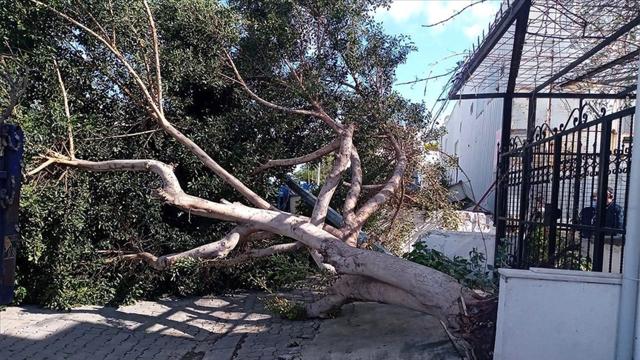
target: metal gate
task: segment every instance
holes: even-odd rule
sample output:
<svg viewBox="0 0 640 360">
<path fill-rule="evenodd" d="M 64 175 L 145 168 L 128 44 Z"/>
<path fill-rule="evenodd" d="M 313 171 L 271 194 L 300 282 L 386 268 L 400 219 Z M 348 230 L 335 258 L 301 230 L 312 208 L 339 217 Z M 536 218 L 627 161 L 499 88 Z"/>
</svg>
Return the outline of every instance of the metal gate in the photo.
<svg viewBox="0 0 640 360">
<path fill-rule="evenodd" d="M 497 223 L 497 255 L 510 266 L 518 268 L 541 267 L 613 272 L 621 272 L 625 238 L 626 211 L 628 200 L 628 188 L 633 126 L 635 106 L 607 115 L 604 108 L 596 109 L 591 104 L 580 101 L 580 106 L 573 111 L 565 123 L 553 129 L 546 124 L 536 127 L 525 142 L 518 138 L 512 138 L 509 150 L 499 155 L 498 194 L 496 205 Z"/>
</svg>

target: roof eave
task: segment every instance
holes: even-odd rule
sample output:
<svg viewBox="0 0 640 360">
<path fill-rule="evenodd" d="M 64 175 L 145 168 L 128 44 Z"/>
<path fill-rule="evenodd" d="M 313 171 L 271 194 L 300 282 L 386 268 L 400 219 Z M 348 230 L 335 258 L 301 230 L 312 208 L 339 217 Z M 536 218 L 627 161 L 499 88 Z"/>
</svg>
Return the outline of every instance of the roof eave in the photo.
<svg viewBox="0 0 640 360">
<path fill-rule="evenodd" d="M 529 9 L 524 8 L 528 1 L 524 0 L 514 0 L 503 13 L 499 20 L 491 27 L 489 32 L 485 37 L 477 50 L 467 58 L 461 67 L 453 76 L 454 77 L 453 84 L 449 93 L 448 98 L 454 98 L 469 78 L 508 30 L 515 21 L 520 11 Z"/>
</svg>

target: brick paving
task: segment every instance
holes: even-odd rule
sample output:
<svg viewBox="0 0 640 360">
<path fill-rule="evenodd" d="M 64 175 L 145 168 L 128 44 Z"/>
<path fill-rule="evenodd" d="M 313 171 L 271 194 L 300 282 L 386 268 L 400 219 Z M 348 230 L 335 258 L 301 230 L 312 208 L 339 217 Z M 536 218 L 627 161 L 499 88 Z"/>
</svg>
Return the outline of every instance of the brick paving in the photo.
<svg viewBox="0 0 640 360">
<path fill-rule="evenodd" d="M 320 325 L 318 320 L 290 321 L 274 316 L 265 310 L 260 300 L 261 294 L 248 293 L 221 297 L 207 297 L 156 302 L 140 301 L 133 305 L 116 308 L 89 306 L 75 308 L 68 312 L 57 312 L 29 306 L 21 307 L 9 307 L 0 313 L 0 358 L 13 360 L 28 359 L 175 359 L 185 360 L 270 359 L 292 360 L 299 359 L 302 347 L 316 336 Z"/>
</svg>

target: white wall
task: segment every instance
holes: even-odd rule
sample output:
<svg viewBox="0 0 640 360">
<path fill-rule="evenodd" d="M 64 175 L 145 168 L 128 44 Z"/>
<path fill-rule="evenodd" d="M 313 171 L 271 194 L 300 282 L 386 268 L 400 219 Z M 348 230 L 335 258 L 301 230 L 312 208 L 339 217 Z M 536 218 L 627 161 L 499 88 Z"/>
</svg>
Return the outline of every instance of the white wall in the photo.
<svg viewBox="0 0 640 360">
<path fill-rule="evenodd" d="M 457 211 L 456 214 L 460 221 L 456 229 L 443 230 L 437 222 L 427 221 L 422 221 L 426 218 L 418 216 L 415 220 L 416 227 L 410 238 L 409 242 L 405 244 L 404 252 L 409 252 L 413 250 L 415 243 L 421 242 L 425 244 L 430 248 L 442 253 L 451 259 L 458 257 L 469 259 L 470 254 L 473 250 L 484 255 L 486 260 L 486 264 L 493 267 L 494 263 L 495 249 L 495 228 L 490 218 L 483 213 L 466 211 Z"/>
<path fill-rule="evenodd" d="M 448 231 L 433 231 L 420 238 L 418 241 L 425 244 L 430 248 L 440 252 L 451 259 L 458 257 L 469 259 L 472 251 L 479 253 L 484 255 L 487 264 L 491 269 L 495 264 L 495 231 L 491 233 Z"/>
<path fill-rule="evenodd" d="M 613 359 L 614 354 L 617 314 L 621 280 L 619 274 L 612 274 L 563 270 L 533 268 L 528 270 L 500 269 L 500 289 L 494 360 L 541 360 L 594 360 Z"/>
<path fill-rule="evenodd" d="M 458 157 L 460 165 L 469 177 L 477 202 L 491 186 L 495 180 L 497 148 L 500 138 L 502 119 L 503 99 L 475 99 L 473 100 L 457 100 L 445 122 L 446 133 L 441 140 L 442 151 Z M 557 99 L 550 101 L 546 99 L 538 99 L 536 109 L 536 124 L 548 122 L 551 127 L 558 127 L 566 122 L 572 109 L 578 106 L 578 100 Z M 528 99 L 519 98 L 513 100 L 511 134 L 526 139 Z M 480 205 L 493 212 L 495 195 L 493 191 Z M 467 180 L 460 171 L 452 170 L 449 175 L 452 183 Z M 474 89 L 463 89 L 462 93 L 475 93 Z"/>
<path fill-rule="evenodd" d="M 443 138 L 441 143 L 443 152 L 459 157 L 459 164 L 470 178 L 474 195 L 478 201 L 495 180 L 497 145 L 500 135 L 502 107 L 502 99 L 479 99 L 477 100 L 457 100 L 446 124 L 447 133 Z M 450 174 L 450 179 L 453 183 L 467 180 L 461 172 L 453 170 Z M 481 205 L 489 210 L 493 210 L 494 202 L 493 196 L 489 196 Z M 471 194 L 471 190 L 466 192 Z"/>
</svg>

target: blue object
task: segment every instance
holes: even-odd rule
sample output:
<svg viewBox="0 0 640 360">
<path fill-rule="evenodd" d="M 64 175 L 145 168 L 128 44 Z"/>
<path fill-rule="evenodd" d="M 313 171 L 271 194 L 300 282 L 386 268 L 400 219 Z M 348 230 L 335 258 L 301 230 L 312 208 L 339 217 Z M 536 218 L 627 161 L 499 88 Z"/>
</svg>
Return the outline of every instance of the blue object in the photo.
<svg viewBox="0 0 640 360">
<path fill-rule="evenodd" d="M 317 197 L 310 192 L 304 189 L 304 183 L 301 185 L 291 177 L 287 175 L 285 181 L 285 182 L 294 192 L 298 194 L 307 205 L 314 207 L 317 201 Z M 343 226 L 343 217 L 337 211 L 330 207 L 329 208 L 326 217 L 327 222 L 338 229 Z M 391 253 L 381 245 L 376 242 L 372 243 L 374 250 L 388 254 Z M 358 243 L 360 244 L 366 242 L 368 238 L 367 234 L 361 231 L 358 236 Z"/>
<path fill-rule="evenodd" d="M 313 188 L 313 184 L 308 182 L 303 181 L 300 183 L 303 189 L 307 191 L 311 191 Z"/>
<path fill-rule="evenodd" d="M 286 211 L 288 212 L 290 207 L 290 190 L 286 185 L 282 185 L 279 190 L 279 191 L 277 199 L 277 207 L 279 210 Z"/>
<path fill-rule="evenodd" d="M 21 162 L 23 155 L 24 134 L 19 126 L 9 124 L 5 124 L 0 127 L 0 133 L 4 143 L 0 150 L 0 232 L 2 236 L 2 257 L 0 261 L 0 304 L 9 304 L 13 301 L 14 293 L 16 257 L 19 238 L 18 216 L 19 204 L 19 197 L 21 185 Z"/>
</svg>

